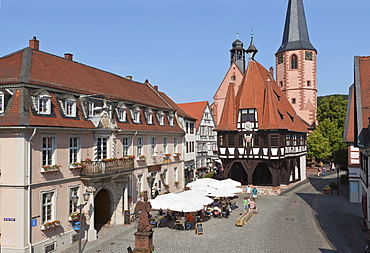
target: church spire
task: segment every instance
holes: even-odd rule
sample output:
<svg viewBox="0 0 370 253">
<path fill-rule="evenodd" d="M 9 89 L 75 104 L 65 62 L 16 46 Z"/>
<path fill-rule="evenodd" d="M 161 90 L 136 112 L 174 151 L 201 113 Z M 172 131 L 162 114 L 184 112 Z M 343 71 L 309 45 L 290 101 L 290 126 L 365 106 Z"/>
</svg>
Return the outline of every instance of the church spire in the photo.
<svg viewBox="0 0 370 253">
<path fill-rule="evenodd" d="M 249 59 L 250 60 L 254 60 L 254 57 L 258 51 L 254 44 L 254 35 L 252 30 L 251 37 L 251 41 L 249 46 L 247 50 L 246 51 L 247 55 L 248 53 Z"/>
<path fill-rule="evenodd" d="M 306 21 L 303 3 L 302 0 L 289 0 L 286 18 L 282 43 L 276 54 L 286 51 L 301 49 L 313 50 L 316 51 L 316 50 L 311 43 L 309 39 L 309 36 Z"/>
</svg>

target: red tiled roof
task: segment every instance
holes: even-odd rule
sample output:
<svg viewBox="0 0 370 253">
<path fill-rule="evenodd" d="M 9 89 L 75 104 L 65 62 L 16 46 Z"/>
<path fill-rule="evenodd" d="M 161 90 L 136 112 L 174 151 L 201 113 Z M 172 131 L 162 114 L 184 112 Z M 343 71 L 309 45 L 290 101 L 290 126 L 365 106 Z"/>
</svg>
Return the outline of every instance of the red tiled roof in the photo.
<svg viewBox="0 0 370 253">
<path fill-rule="evenodd" d="M 166 101 L 169 104 L 177 111 L 178 115 L 179 115 L 187 119 L 196 121 L 197 119 L 191 116 L 186 112 L 177 104 L 171 99 L 163 92 L 158 91 L 158 92 Z"/>
<path fill-rule="evenodd" d="M 0 83 L 9 83 L 9 82 L 13 83 L 18 81 L 19 79 L 22 62 L 22 52 L 24 51 L 19 51 L 7 56 L 2 58 L 0 58 Z"/>
<path fill-rule="evenodd" d="M 355 105 L 354 101 L 355 101 L 354 93 L 354 89 L 353 84 L 350 88 L 349 97 L 348 96 L 347 112 L 344 132 L 343 137 L 344 135 L 344 142 L 349 143 L 354 143 L 355 139 L 355 133 L 354 128 L 355 122 L 354 124 L 355 114 Z"/>
<path fill-rule="evenodd" d="M 197 119 L 196 125 L 196 129 L 197 131 L 204 113 L 207 105 L 208 105 L 208 102 L 206 101 L 199 101 L 201 102 L 183 103 L 178 104 L 181 108 L 191 116 L 196 119 Z"/>
<path fill-rule="evenodd" d="M 362 120 L 362 128 L 367 129 L 369 125 L 369 123 L 368 119 L 370 116 L 370 101 L 369 97 L 370 91 L 370 57 L 368 56 L 366 57 L 359 57 L 359 61 L 360 87 L 361 100 Z"/>
<path fill-rule="evenodd" d="M 257 109 L 258 124 L 259 128 L 264 130 L 275 129 L 273 130 L 283 129 L 300 132 L 307 132 L 307 127 L 299 117 L 285 96 L 270 75 L 269 71 L 265 69 L 262 65 L 255 61 L 249 61 L 247 69 L 245 73 L 237 94 L 236 95 L 236 100 L 235 113 L 238 113 L 238 110 L 253 108 Z M 232 130 L 236 128 L 236 122 L 234 126 L 224 130 Z M 229 117 L 231 112 L 228 112 L 226 116 L 223 113 L 222 117 Z"/>
<path fill-rule="evenodd" d="M 219 125 L 213 130 L 224 130 L 235 131 L 237 130 L 236 126 L 237 122 L 237 113 L 235 101 L 235 84 L 231 82 L 228 88 L 222 113 L 222 116 Z"/>
</svg>

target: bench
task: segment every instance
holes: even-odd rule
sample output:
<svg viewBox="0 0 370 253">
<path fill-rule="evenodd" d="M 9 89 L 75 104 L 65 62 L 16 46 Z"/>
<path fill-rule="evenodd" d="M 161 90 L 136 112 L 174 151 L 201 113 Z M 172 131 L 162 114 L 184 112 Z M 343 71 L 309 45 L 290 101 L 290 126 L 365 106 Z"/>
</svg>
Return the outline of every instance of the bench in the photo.
<svg viewBox="0 0 370 253">
<path fill-rule="evenodd" d="M 251 211 L 243 213 L 236 221 L 236 226 L 242 226 L 247 223 L 247 222 L 254 214 L 254 210 L 251 210 Z"/>
</svg>

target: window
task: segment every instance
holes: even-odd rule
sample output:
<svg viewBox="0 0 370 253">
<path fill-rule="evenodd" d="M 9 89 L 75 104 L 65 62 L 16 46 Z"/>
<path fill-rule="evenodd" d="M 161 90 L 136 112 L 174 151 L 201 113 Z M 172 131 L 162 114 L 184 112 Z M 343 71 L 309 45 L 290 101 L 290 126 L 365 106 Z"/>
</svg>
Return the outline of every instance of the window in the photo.
<svg viewBox="0 0 370 253">
<path fill-rule="evenodd" d="M 190 123 L 190 134 L 194 134 L 194 123 Z"/>
<path fill-rule="evenodd" d="M 156 155 L 156 138 L 154 137 L 152 138 L 151 139 L 151 155 L 154 156 Z"/>
<path fill-rule="evenodd" d="M 292 98 L 292 101 L 291 99 L 292 104 L 295 104 L 296 102 L 296 98 Z"/>
<path fill-rule="evenodd" d="M 253 109 L 244 109 L 242 110 L 241 111 L 241 122 L 254 122 L 255 120 L 255 110 Z"/>
<path fill-rule="evenodd" d="M 142 192 L 142 181 L 143 175 L 141 174 L 142 175 L 138 175 L 137 186 L 137 190 L 139 193 Z"/>
<path fill-rule="evenodd" d="M 288 133 L 286 136 L 286 146 L 290 146 L 290 136 Z"/>
<path fill-rule="evenodd" d="M 127 118 L 126 109 L 127 108 L 119 108 L 117 111 L 119 121 L 123 122 L 127 121 L 126 116 Z"/>
<path fill-rule="evenodd" d="M 77 137 L 70 137 L 69 140 L 69 163 L 71 164 L 77 162 L 78 162 L 79 159 L 78 158 L 80 146 L 80 139 Z"/>
<path fill-rule="evenodd" d="M 189 133 L 189 124 L 190 123 L 186 122 L 186 133 Z"/>
<path fill-rule="evenodd" d="M 39 97 L 38 102 L 38 113 L 41 114 L 50 114 L 51 112 L 51 99 L 50 97 L 42 96 L 44 97 Z"/>
<path fill-rule="evenodd" d="M 268 147 L 268 136 L 265 136 L 261 139 L 263 139 L 263 145 L 264 147 Z"/>
<path fill-rule="evenodd" d="M 107 158 L 107 148 L 108 138 L 104 137 L 98 137 L 96 141 L 96 160 L 100 160 L 102 159 Z"/>
<path fill-rule="evenodd" d="M 0 93 L 0 113 L 3 113 L 4 111 L 4 94 L 2 93 Z"/>
<path fill-rule="evenodd" d="M 146 116 L 147 124 L 153 124 L 153 114 L 151 110 L 149 110 L 146 112 Z"/>
<path fill-rule="evenodd" d="M 292 55 L 291 60 L 291 69 L 298 69 L 298 57 L 296 55 Z"/>
<path fill-rule="evenodd" d="M 53 208 L 54 200 L 54 192 L 52 191 L 50 192 L 48 192 L 42 193 L 42 205 L 41 222 L 43 223 L 54 220 Z"/>
<path fill-rule="evenodd" d="M 229 135 L 228 138 L 228 146 L 234 146 L 235 145 L 234 140 L 234 136 L 233 135 Z"/>
<path fill-rule="evenodd" d="M 95 107 L 94 102 L 89 102 L 88 105 L 88 116 L 90 117 L 94 117 L 95 115 L 94 111 Z"/>
<path fill-rule="evenodd" d="M 189 153 L 189 142 L 186 142 L 186 153 Z"/>
<path fill-rule="evenodd" d="M 281 88 L 282 86 L 283 88 L 283 82 L 281 81 L 279 83 Z"/>
<path fill-rule="evenodd" d="M 281 55 L 278 55 L 278 64 L 283 63 L 283 57 L 284 59 L 283 54 L 279 54 Z"/>
<path fill-rule="evenodd" d="M 292 135 L 293 139 L 293 146 L 296 146 L 297 144 L 297 136 L 296 135 Z"/>
<path fill-rule="evenodd" d="M 170 126 L 174 126 L 174 116 L 173 115 L 169 115 L 168 118 L 169 124 Z"/>
<path fill-rule="evenodd" d="M 219 135 L 219 144 L 220 146 L 224 146 L 224 135 Z"/>
<path fill-rule="evenodd" d="M 252 146 L 256 147 L 259 147 L 259 136 L 256 134 L 254 137 L 254 145 Z"/>
<path fill-rule="evenodd" d="M 168 140 L 165 136 L 163 139 L 163 150 L 164 154 L 165 154 L 169 153 L 167 152 Z"/>
<path fill-rule="evenodd" d="M 176 166 L 174 169 L 174 182 L 177 182 L 178 180 L 178 170 Z"/>
<path fill-rule="evenodd" d="M 78 186 L 76 187 L 70 187 L 69 190 L 69 214 L 71 214 L 77 212 L 77 205 L 79 204 L 74 205 L 72 199 L 73 196 L 78 196 L 79 191 L 79 187 Z"/>
<path fill-rule="evenodd" d="M 164 113 L 162 112 L 158 112 L 157 116 L 158 120 L 158 124 L 160 125 L 164 125 Z"/>
<path fill-rule="evenodd" d="M 174 147 L 174 153 L 177 153 L 178 151 L 178 139 L 176 138 L 174 138 L 174 145 L 173 143 Z"/>
<path fill-rule="evenodd" d="M 65 115 L 68 117 L 76 117 L 76 101 L 66 100 L 65 103 Z"/>
<path fill-rule="evenodd" d="M 123 156 L 127 156 L 129 153 L 130 142 L 130 138 L 126 137 L 123 137 L 122 144 L 123 142 L 123 149 L 122 154 Z"/>
<path fill-rule="evenodd" d="M 162 177 L 163 183 L 164 184 L 168 185 L 168 175 L 167 177 L 168 173 L 168 171 L 166 168 L 163 173 L 163 179 Z"/>
<path fill-rule="evenodd" d="M 53 156 L 55 147 L 54 146 L 54 138 L 52 137 L 45 137 L 43 138 L 42 139 L 42 166 L 48 165 L 52 165 L 53 163 Z"/>
<path fill-rule="evenodd" d="M 307 81 L 307 86 L 311 86 L 311 81 Z"/>
<path fill-rule="evenodd" d="M 238 145 L 239 147 L 243 147 L 244 145 L 244 136 L 243 135 L 239 135 L 238 138 Z"/>
<path fill-rule="evenodd" d="M 133 122 L 136 123 L 140 123 L 140 108 L 137 106 L 136 106 L 132 113 Z"/>
<path fill-rule="evenodd" d="M 278 147 L 278 135 L 271 135 L 271 147 Z"/>
<path fill-rule="evenodd" d="M 143 138 L 141 137 L 140 136 L 137 140 L 137 155 L 138 157 L 142 155 L 143 142 Z"/>
</svg>

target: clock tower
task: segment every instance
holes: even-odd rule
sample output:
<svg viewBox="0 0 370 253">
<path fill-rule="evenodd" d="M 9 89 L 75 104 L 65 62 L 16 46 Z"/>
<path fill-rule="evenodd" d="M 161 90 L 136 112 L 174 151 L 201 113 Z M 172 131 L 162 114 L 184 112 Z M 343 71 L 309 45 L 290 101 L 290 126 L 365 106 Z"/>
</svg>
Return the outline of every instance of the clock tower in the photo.
<svg viewBox="0 0 370 253">
<path fill-rule="evenodd" d="M 276 82 L 288 99 L 299 116 L 308 124 L 312 126 L 316 124 L 317 95 L 316 60 L 317 51 L 310 42 L 308 32 L 303 4 L 302 0 L 289 0 L 283 36 L 282 43 L 276 54 Z"/>
</svg>

